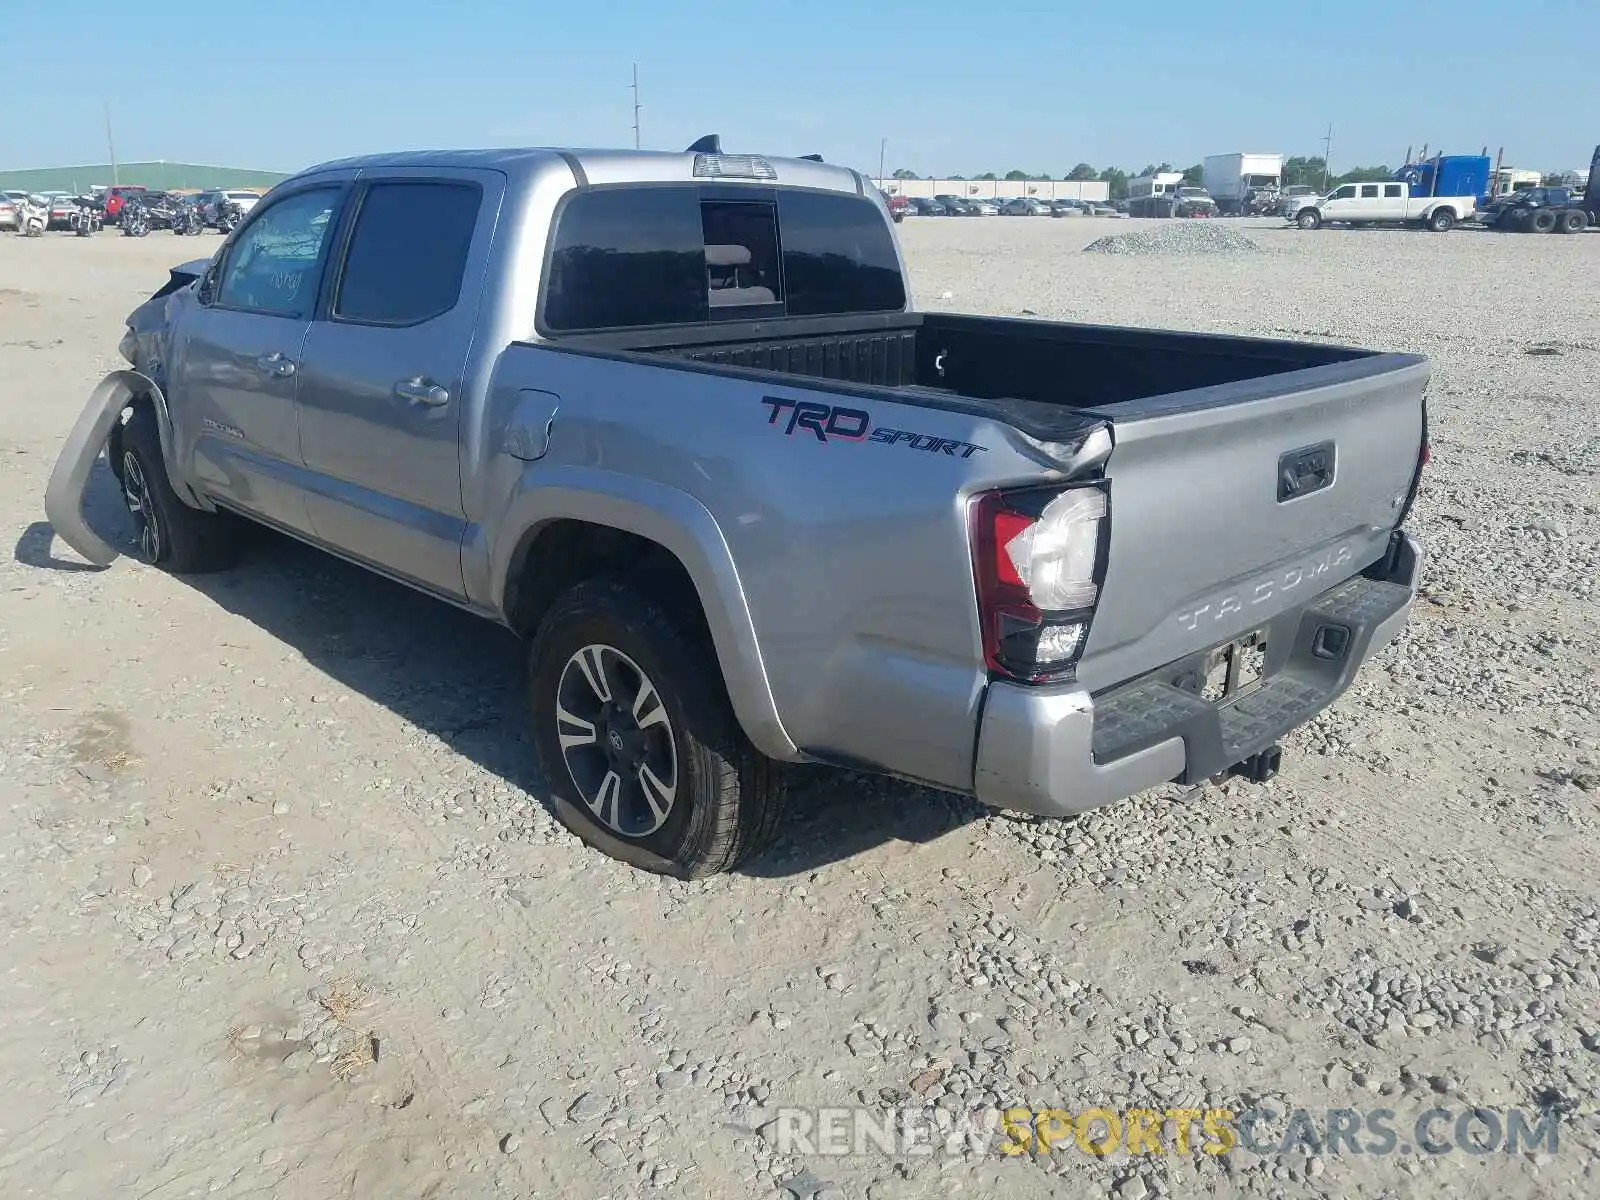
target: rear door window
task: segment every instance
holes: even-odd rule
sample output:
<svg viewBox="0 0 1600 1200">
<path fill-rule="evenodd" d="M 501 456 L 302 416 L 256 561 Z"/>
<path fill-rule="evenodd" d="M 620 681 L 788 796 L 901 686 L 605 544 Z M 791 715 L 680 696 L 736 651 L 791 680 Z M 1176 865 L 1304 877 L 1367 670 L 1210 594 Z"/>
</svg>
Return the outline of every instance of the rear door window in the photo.
<svg viewBox="0 0 1600 1200">
<path fill-rule="evenodd" d="M 589 189 L 572 195 L 557 218 L 543 298 L 541 328 L 556 333 L 740 319 L 900 310 L 905 306 L 905 294 L 892 233 L 878 206 L 862 196 L 784 189 L 656 186 Z"/>
<path fill-rule="evenodd" d="M 1384 185 L 1384 198 L 1388 199 L 1404 197 L 1404 184 L 1400 183 L 1388 183 Z"/>
<path fill-rule="evenodd" d="M 441 181 L 397 181 L 372 183 L 361 199 L 333 305 L 333 315 L 338 320 L 385 325 L 417 324 L 449 312 L 458 302 L 481 199 L 480 189 L 473 184 Z"/>
</svg>

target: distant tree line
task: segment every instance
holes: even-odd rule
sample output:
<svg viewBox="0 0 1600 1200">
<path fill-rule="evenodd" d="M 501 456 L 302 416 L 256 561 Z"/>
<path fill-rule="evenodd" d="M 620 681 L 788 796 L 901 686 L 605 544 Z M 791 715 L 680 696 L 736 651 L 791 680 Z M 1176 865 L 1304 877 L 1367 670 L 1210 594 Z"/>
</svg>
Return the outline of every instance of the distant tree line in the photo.
<svg viewBox="0 0 1600 1200">
<path fill-rule="evenodd" d="M 1114 167 L 1098 169 L 1086 162 L 1080 162 L 1068 172 L 1058 177 L 1045 172 L 1008 171 L 1003 175 L 987 172 L 969 177 L 958 175 L 928 177 L 963 181 L 1016 181 L 1029 180 L 1098 181 L 1107 183 L 1111 199 L 1126 198 L 1129 179 L 1177 170 L 1170 162 L 1148 163 L 1137 172 Z M 1294 156 L 1285 160 L 1283 181 L 1285 185 L 1307 185 L 1321 189 L 1334 187 L 1344 183 L 1380 180 L 1392 178 L 1392 169 L 1386 165 L 1355 168 L 1338 175 L 1326 176 L 1326 165 L 1320 156 Z M 1204 165 L 1197 163 L 1181 171 L 1186 183 L 1201 184 Z M 893 172 L 893 179 L 910 180 L 924 178 L 915 172 L 902 168 Z"/>
</svg>

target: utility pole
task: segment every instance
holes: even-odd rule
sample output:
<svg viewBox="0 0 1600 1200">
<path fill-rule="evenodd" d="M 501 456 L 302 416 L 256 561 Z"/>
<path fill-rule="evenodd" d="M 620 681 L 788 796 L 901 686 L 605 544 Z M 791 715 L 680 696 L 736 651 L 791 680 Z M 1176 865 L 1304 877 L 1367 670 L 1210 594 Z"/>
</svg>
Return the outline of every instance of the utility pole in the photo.
<svg viewBox="0 0 1600 1200">
<path fill-rule="evenodd" d="M 633 127 L 635 150 L 639 149 L 641 144 L 640 127 L 640 113 L 638 67 L 635 61 L 633 68 L 632 88 L 633 96 Z"/>
<path fill-rule="evenodd" d="M 1324 139 L 1324 154 L 1323 191 L 1326 193 L 1331 174 L 1330 168 L 1331 146 L 1333 131 L 1332 123 L 1330 122 L 1327 133 Z"/>
<path fill-rule="evenodd" d="M 107 141 L 114 186 L 120 183 L 117 158 L 113 140 L 110 105 L 108 100 L 104 105 Z"/>
<path fill-rule="evenodd" d="M 884 184 L 885 179 L 886 159 L 886 150 L 887 140 L 886 137 L 880 140 L 880 168 L 878 174 L 878 180 L 880 187 Z"/>
</svg>

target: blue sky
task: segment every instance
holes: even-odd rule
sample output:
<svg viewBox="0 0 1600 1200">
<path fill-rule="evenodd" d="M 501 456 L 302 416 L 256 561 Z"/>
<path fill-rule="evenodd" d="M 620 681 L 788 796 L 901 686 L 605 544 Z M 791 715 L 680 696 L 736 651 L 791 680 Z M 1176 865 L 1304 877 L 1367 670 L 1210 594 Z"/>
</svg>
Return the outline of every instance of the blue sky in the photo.
<svg viewBox="0 0 1600 1200">
<path fill-rule="evenodd" d="M 435 146 L 632 144 L 630 64 L 640 62 L 643 145 L 680 150 L 703 132 L 720 132 L 728 149 L 823 156 L 876 172 L 881 138 L 888 138 L 887 167 L 962 174 L 1019 169 L 1061 176 L 1079 161 L 1134 169 L 1164 159 L 1184 166 L 1210 153 L 1250 150 L 1316 155 L 1331 120 L 1334 169 L 1400 160 L 1411 143 L 1465 153 L 1505 146 L 1507 164 L 1549 170 L 1585 166 L 1600 135 L 1600 106 L 1592 102 L 1600 20 L 1597 0 L 1524 0 L 1516 5 L 1348 0 L 1339 5 L 1192 0 L 919 0 L 701 1 L 693 6 L 614 0 L 559 4 L 497 0 L 395 0 L 366 4 L 277 0 L 173 9 L 115 7 L 81 22 L 53 3 L 7 3 L 0 29 L 0 75 L 7 99 L 34 97 L 24 111 L 9 102 L 0 130 L 0 168 L 105 162 L 104 100 L 110 100 L 120 160 L 158 159 L 289 170 L 343 154 Z"/>
</svg>

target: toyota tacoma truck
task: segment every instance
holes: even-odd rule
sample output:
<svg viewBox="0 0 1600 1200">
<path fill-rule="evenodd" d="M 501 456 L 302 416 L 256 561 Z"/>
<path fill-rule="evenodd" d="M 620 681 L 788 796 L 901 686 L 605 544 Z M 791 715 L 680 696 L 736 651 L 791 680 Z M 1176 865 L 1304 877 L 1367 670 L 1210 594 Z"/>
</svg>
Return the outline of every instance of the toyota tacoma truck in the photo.
<svg viewBox="0 0 1600 1200">
<path fill-rule="evenodd" d="M 1278 739 L 1331 703 L 1408 619 L 1422 553 L 1403 529 L 1426 458 L 1425 359 L 1321 344 L 913 311 L 896 234 L 882 198 L 859 172 L 814 160 L 725 153 L 713 135 L 681 153 L 530 149 L 399 154 L 328 162 L 275 186 L 210 258 L 183 266 L 130 317 L 122 369 L 101 381 L 61 450 L 45 499 L 57 535 L 97 565 L 118 553 L 83 519 L 82 493 L 102 449 L 138 528 L 140 556 L 175 573 L 227 567 L 241 546 L 241 522 L 264 524 L 524 635 L 530 739 L 559 817 L 590 844 L 639 867 L 689 877 L 731 869 L 774 837 L 793 763 L 833 764 L 971 795 L 987 806 L 1062 818 L 1165 784 L 1277 771 Z"/>
</svg>

